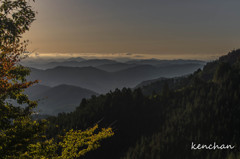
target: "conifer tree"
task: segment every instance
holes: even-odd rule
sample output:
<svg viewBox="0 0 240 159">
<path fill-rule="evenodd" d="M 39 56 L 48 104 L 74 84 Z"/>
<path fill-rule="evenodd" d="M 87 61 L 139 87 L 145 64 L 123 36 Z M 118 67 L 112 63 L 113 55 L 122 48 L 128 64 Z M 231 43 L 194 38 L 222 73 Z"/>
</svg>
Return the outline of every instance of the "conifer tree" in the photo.
<svg viewBox="0 0 240 159">
<path fill-rule="evenodd" d="M 28 96 L 23 93 L 25 89 L 38 82 L 39 81 L 27 81 L 26 77 L 30 74 L 30 70 L 27 68 L 19 64 L 22 59 L 26 57 L 26 51 L 27 41 L 21 41 L 22 36 L 27 30 L 28 32 L 30 26 L 35 19 L 36 12 L 33 10 L 29 0 L 0 0 L 0 154 L 0 158 L 74 158 L 82 156 L 87 152 L 95 149 L 100 146 L 100 141 L 105 138 L 109 137 L 113 135 L 111 128 L 97 130 L 97 125 L 90 129 L 84 131 L 76 130 L 71 130 L 62 137 L 62 141 L 57 142 L 52 139 L 47 140 L 45 137 L 45 132 L 47 125 L 46 120 L 38 121 L 32 120 L 31 116 L 34 114 L 34 109 L 37 105 L 37 102 L 29 100 Z M 71 155 L 69 152 L 71 149 Z"/>
</svg>

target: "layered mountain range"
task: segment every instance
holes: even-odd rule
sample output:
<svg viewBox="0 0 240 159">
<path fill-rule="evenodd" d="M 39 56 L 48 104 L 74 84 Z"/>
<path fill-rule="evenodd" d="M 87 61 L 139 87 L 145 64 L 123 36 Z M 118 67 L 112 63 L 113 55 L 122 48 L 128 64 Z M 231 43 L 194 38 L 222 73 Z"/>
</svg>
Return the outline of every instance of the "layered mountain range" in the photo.
<svg viewBox="0 0 240 159">
<path fill-rule="evenodd" d="M 123 62 L 105 59 L 95 59 L 87 60 L 80 58 L 74 58 L 63 61 L 39 62 L 26 62 L 22 64 L 30 67 L 31 73 L 28 79 L 31 80 L 39 80 L 39 85 L 29 88 L 26 92 L 30 97 L 30 98 L 35 100 L 40 99 L 39 104 L 40 113 L 55 114 L 65 112 L 73 111 L 75 107 L 79 104 L 82 98 L 88 98 L 92 95 L 102 94 L 113 91 L 117 88 L 121 89 L 124 87 L 128 87 L 133 88 L 143 81 L 159 78 L 167 78 L 186 75 L 191 73 L 200 68 L 202 68 L 205 63 L 204 61 L 192 60 L 158 60 L 154 59 L 144 60 L 134 60 Z"/>
<path fill-rule="evenodd" d="M 51 124 L 48 132 L 49 138 L 56 136 L 56 134 L 65 130 L 78 129 L 85 129 L 98 123 L 99 127 L 112 127 L 115 133 L 113 137 L 103 142 L 98 150 L 89 153 L 83 158 L 90 159 L 100 158 L 109 159 L 185 159 L 238 159 L 240 156 L 239 150 L 240 140 L 240 102 L 239 98 L 240 94 L 240 50 L 234 50 L 227 55 L 220 57 L 218 60 L 207 63 L 204 67 L 187 76 L 168 78 L 160 78 L 143 82 L 134 89 L 124 88 L 109 92 L 107 94 L 82 100 L 81 104 L 72 113 L 62 113 L 55 117 L 48 118 Z M 232 145 L 235 149 L 224 149 L 218 148 L 195 150 L 191 149 L 192 144 L 209 145 Z M 55 125 L 59 125 L 56 129 Z"/>
</svg>

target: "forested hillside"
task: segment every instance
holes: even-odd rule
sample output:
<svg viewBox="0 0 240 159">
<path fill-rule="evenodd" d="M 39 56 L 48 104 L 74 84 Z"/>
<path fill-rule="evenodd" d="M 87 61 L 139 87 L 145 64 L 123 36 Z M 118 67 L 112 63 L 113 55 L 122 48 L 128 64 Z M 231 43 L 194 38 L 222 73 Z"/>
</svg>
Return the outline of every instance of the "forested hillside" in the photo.
<svg viewBox="0 0 240 159">
<path fill-rule="evenodd" d="M 143 94 L 140 88 L 133 90 L 125 88 L 121 90 L 117 89 L 104 95 L 94 96 L 90 99 L 83 99 L 79 107 L 73 113 L 63 113 L 55 117 L 48 118 L 51 124 L 46 135 L 53 138 L 57 132 L 64 132 L 64 129 L 83 129 L 91 126 L 98 122 L 101 127 L 111 126 L 116 134 L 104 143 L 101 148 L 88 154 L 85 158 L 107 158 L 111 159 L 115 158 L 134 159 L 157 159 L 161 158 L 166 159 L 187 159 L 198 158 L 203 159 L 207 158 L 212 159 L 222 159 L 233 158 L 238 155 L 240 142 L 240 102 L 239 98 L 240 94 L 240 50 L 230 52 L 228 55 L 222 57 L 218 60 L 207 64 L 204 68 L 187 77 L 171 83 L 165 81 L 161 83 L 158 91 L 150 84 L 151 90 L 154 92 L 147 96 Z M 192 142 L 199 144 L 212 144 L 215 142 L 219 144 L 230 144 L 236 147 L 232 150 L 191 150 L 191 146 Z M 149 86 L 145 86 L 145 89 Z"/>
</svg>

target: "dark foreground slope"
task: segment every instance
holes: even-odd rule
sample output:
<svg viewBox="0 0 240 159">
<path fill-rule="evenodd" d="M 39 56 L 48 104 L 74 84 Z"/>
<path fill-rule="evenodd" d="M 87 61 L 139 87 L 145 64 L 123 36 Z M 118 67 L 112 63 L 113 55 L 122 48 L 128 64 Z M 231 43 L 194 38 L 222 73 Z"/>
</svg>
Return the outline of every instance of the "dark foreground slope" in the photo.
<svg viewBox="0 0 240 159">
<path fill-rule="evenodd" d="M 134 159 L 157 159 L 161 158 L 166 159 L 191 159 L 195 158 L 200 159 L 230 159 L 231 156 L 238 155 L 240 143 L 240 102 L 239 98 L 240 94 L 240 50 L 232 52 L 226 56 L 219 58 L 221 59 L 206 65 L 203 70 L 199 70 L 193 74 L 186 78 L 187 84 L 181 84 L 180 88 L 169 89 L 167 83 L 163 85 L 159 93 L 154 94 L 150 96 L 144 96 L 140 89 L 133 90 L 129 89 L 118 90 L 86 100 L 82 100 L 81 105 L 72 113 L 64 113 L 60 114 L 56 117 L 49 118 L 51 125 L 48 130 L 48 136 L 51 137 L 55 136 L 56 132 L 63 132 L 63 129 L 84 129 L 98 122 L 103 127 L 112 126 L 115 132 L 114 137 L 105 141 L 99 149 L 86 155 L 85 158 L 96 158 L 113 159 L 117 158 Z M 219 144 L 230 144 L 235 146 L 235 150 L 191 150 L 191 142 L 202 144 L 212 144 L 215 142 Z M 53 125 L 59 125 L 58 129 Z"/>
<path fill-rule="evenodd" d="M 198 158 L 203 159 L 207 158 L 212 159 L 218 159 L 235 158 L 239 157 L 240 135 L 240 115 L 240 102 L 239 98 L 240 94 L 240 50 L 230 52 L 227 56 L 222 56 L 219 60 L 207 64 L 202 71 L 198 71 L 186 79 L 190 79 L 189 85 L 172 92 L 170 91 L 169 98 L 170 96 L 169 102 L 166 106 L 170 107 L 169 117 L 166 118 L 164 123 L 161 127 L 161 130 L 150 137 L 144 137 L 138 141 L 134 147 L 130 148 L 124 158 L 125 159 L 143 159 L 147 158 L 151 159 L 164 158 L 169 158 L 176 159 L 183 158 L 187 159 Z M 213 145 L 215 141 L 216 144 L 222 145 L 222 144 L 235 146 L 234 150 L 191 150 L 192 143 L 199 144 Z"/>
</svg>

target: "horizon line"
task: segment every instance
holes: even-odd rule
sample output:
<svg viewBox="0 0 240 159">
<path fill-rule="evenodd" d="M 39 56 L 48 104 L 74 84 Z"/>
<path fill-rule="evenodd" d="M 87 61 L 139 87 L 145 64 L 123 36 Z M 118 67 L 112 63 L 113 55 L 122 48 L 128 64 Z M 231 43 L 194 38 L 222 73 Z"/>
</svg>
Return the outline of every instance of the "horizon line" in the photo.
<svg viewBox="0 0 240 159">
<path fill-rule="evenodd" d="M 34 59 L 40 58 L 47 59 L 61 59 L 76 58 L 80 57 L 86 59 L 133 59 L 140 59 L 138 60 L 144 59 L 148 59 L 167 60 L 200 60 L 209 61 L 218 59 L 219 57 L 227 54 L 228 53 L 222 54 L 201 54 L 203 55 L 195 54 L 156 54 L 136 53 L 70 53 L 64 52 L 66 53 L 56 52 L 36 52 L 30 53 L 32 52 L 25 52 L 27 53 L 29 58 Z"/>
</svg>

